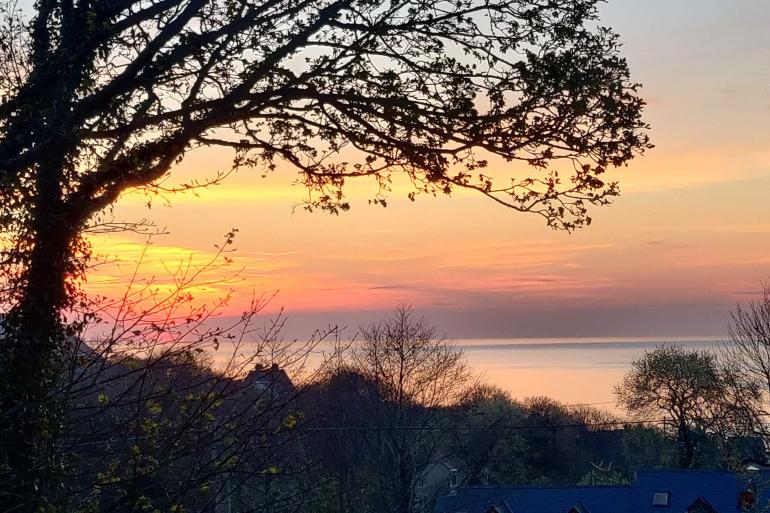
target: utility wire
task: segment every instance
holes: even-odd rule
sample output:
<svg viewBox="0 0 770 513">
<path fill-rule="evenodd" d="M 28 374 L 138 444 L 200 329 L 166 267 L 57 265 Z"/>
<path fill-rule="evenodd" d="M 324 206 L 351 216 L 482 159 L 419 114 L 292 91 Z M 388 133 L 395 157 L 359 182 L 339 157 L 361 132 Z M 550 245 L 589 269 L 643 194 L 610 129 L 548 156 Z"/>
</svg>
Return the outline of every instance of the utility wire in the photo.
<svg viewBox="0 0 770 513">
<path fill-rule="evenodd" d="M 572 404 L 560 404 L 560 406 L 565 407 L 570 407 L 591 406 L 602 405 L 613 404 L 617 404 L 617 402 L 615 401 L 605 401 L 603 402 L 582 403 Z"/>
<path fill-rule="evenodd" d="M 623 420 L 589 423 L 578 423 L 543 425 L 484 426 L 451 427 L 441 426 L 432 427 L 414 426 L 334 426 L 297 428 L 293 431 L 509 431 L 543 429 L 581 428 L 593 428 L 638 425 L 655 425 L 675 422 L 673 420 L 660 418 L 661 419 L 637 420 Z M 722 416 L 697 420 L 707 421 L 728 420 Z M 756 416 L 768 416 L 770 413 L 763 413 Z"/>
<path fill-rule="evenodd" d="M 659 418 L 646 420 L 623 420 L 588 423 L 571 423 L 547 425 L 480 426 L 455 427 L 437 426 L 432 427 L 418 426 L 337 426 L 299 427 L 292 429 L 288 429 L 282 433 L 343 432 L 417 432 L 421 431 L 432 432 L 451 432 L 462 431 L 466 432 L 483 431 L 500 431 L 504 432 L 532 430 L 548 430 L 574 428 L 595 428 L 620 427 L 643 425 L 656 425 L 672 423 L 672 419 Z M 153 437 L 146 435 L 140 436 L 130 436 L 118 439 L 77 443 L 76 441 L 71 447 L 95 445 L 102 445 L 122 441 L 147 439 Z M 266 428 L 253 430 L 253 432 L 264 432 L 279 434 L 275 429 Z M 712 417 L 699 420 L 709 421 L 728 420 L 724 417 Z M 770 413 L 758 413 L 757 416 L 770 416 Z"/>
</svg>

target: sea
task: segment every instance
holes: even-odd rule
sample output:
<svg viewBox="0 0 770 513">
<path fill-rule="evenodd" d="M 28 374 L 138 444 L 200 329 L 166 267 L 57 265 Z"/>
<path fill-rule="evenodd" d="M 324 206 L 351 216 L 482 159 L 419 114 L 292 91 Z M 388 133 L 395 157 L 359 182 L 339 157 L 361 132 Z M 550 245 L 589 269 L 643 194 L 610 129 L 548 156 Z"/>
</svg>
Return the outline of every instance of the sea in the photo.
<svg viewBox="0 0 770 513">
<path fill-rule="evenodd" d="M 691 349 L 718 352 L 724 338 L 705 337 L 646 337 L 503 339 L 469 339 L 456 341 L 457 346 L 464 351 L 470 367 L 487 382 L 507 390 L 514 398 L 521 399 L 538 396 L 547 396 L 569 405 L 588 405 L 617 412 L 613 391 L 615 385 L 620 382 L 634 360 L 661 346 L 679 345 Z"/>
<path fill-rule="evenodd" d="M 532 397 L 546 396 L 568 405 L 589 405 L 619 414 L 613 390 L 630 368 L 634 360 L 659 347 L 677 345 L 693 350 L 719 351 L 725 339 L 717 336 L 695 337 L 617 337 L 595 338 L 539 338 L 457 339 L 451 342 L 464 352 L 468 367 L 482 382 L 505 389 L 514 399 L 521 400 Z M 312 379 L 322 362 L 328 359 L 334 348 L 321 343 L 309 352 L 307 359 L 285 356 L 276 360 L 295 362 L 303 362 L 302 370 L 290 374 L 294 380 Z M 224 363 L 232 352 L 226 348 L 221 348 L 214 356 L 215 362 Z M 296 342 L 288 344 L 288 354 L 302 354 L 302 346 L 295 346 Z M 246 344 L 241 354 L 253 354 L 254 346 Z M 341 345 L 356 344 L 354 340 Z"/>
</svg>

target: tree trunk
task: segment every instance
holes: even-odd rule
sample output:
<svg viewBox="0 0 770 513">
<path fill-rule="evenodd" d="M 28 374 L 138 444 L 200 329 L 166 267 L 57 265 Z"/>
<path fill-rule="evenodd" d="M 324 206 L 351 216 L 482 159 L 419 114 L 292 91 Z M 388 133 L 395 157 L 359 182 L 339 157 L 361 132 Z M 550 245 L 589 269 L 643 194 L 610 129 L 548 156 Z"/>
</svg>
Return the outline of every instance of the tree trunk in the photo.
<svg viewBox="0 0 770 513">
<path fill-rule="evenodd" d="M 679 457 L 680 461 L 679 464 L 681 469 L 687 469 L 691 468 L 694 457 L 694 444 L 687 427 L 683 422 L 679 424 L 678 433 Z"/>
<path fill-rule="evenodd" d="M 412 513 L 412 475 L 410 465 L 409 448 L 403 446 L 399 448 L 398 475 L 398 486 L 397 509 L 398 513 Z"/>
<path fill-rule="evenodd" d="M 61 166 L 53 162 L 37 171 L 36 194 L 29 233 L 32 248 L 27 257 L 18 300 L 5 319 L 0 368 L 2 375 L 0 410 L 0 488 L 0 500 L 5 508 L 21 511 L 34 511 L 43 505 L 46 489 L 55 485 L 50 475 L 53 465 L 52 443 L 59 426 L 60 405 L 53 393 L 61 374 L 66 348 L 66 339 L 61 319 L 61 310 L 68 305 L 67 276 L 70 271 L 72 226 L 66 226 L 61 206 Z"/>
</svg>

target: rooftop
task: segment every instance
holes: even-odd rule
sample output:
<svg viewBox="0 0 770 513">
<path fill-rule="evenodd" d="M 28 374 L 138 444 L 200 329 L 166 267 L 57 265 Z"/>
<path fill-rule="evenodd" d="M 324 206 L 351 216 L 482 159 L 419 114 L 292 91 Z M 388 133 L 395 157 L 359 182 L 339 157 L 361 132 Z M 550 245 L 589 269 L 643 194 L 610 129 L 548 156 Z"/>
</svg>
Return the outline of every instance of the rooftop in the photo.
<svg viewBox="0 0 770 513">
<path fill-rule="evenodd" d="M 459 488 L 455 494 L 441 497 L 436 502 L 434 513 L 683 513 L 733 513 L 765 510 L 758 505 L 769 505 L 770 495 L 767 490 L 770 483 L 770 474 L 756 472 L 743 475 L 727 471 L 698 471 L 656 470 L 638 472 L 630 485 L 610 486 L 540 487 L 471 487 Z M 753 509 L 746 507 L 753 504 Z"/>
</svg>

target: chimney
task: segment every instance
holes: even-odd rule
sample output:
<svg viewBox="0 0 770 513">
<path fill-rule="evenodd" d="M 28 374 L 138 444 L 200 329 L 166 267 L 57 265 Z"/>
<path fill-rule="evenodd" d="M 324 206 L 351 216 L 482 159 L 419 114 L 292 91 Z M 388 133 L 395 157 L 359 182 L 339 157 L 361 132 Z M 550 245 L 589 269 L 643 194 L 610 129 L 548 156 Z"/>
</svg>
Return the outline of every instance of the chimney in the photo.
<svg viewBox="0 0 770 513">
<path fill-rule="evenodd" d="M 453 496 L 457 495 L 458 481 L 458 470 L 455 468 L 451 468 L 450 471 L 449 494 Z"/>
<path fill-rule="evenodd" d="M 739 504 L 742 511 L 753 511 L 756 501 L 756 485 L 750 484 L 745 491 L 739 494 Z"/>
</svg>

